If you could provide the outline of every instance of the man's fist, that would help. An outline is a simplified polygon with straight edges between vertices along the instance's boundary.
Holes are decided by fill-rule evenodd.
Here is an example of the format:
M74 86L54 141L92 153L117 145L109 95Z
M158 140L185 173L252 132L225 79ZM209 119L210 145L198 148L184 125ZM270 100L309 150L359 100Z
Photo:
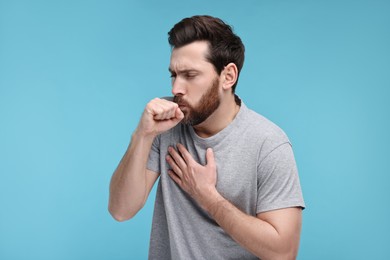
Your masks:
M146 106L142 116L137 130L141 134L146 135L150 135L155 136L172 128L178 124L185 116L176 103L169 101L165 99L155 98L149 102Z

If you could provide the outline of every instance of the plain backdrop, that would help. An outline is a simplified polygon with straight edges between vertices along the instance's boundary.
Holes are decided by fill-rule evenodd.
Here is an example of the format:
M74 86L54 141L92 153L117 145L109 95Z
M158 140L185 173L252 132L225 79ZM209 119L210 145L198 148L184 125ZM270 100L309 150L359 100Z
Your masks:
M249 107L272 120L286 131L293 144L306 204L300 250L298 259L390 259L389 244L390 186L389 153L390 137L390 2L374 0L338 1L264 1L260 0L236 1L175 0L161 1L91 1L0 0L0 259L8 260L17 259L147 259L155 189L139 214L128 222L120 223L113 220L107 210L109 180L127 147L145 105L151 98L169 95L171 88L168 70L170 51L167 41L167 33L174 24L185 17L200 14L216 15L231 24L246 46L246 60L236 92Z

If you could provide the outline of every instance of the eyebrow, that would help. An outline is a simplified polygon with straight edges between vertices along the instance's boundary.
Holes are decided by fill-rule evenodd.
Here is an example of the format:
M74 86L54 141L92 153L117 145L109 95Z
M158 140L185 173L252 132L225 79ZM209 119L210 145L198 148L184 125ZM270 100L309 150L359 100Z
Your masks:
M189 73L194 72L199 72L198 70L194 69L184 69L182 70L178 70L178 73L177 74ZM176 72L169 67L168 69L171 74L176 74Z

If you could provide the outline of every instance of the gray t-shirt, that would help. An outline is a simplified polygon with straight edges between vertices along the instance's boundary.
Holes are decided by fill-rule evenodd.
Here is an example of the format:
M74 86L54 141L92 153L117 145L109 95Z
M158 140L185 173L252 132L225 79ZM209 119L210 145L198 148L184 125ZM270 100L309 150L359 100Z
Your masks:
M213 148L217 167L217 189L221 195L245 213L254 216L258 213L288 207L305 207L304 203L293 153L290 142L284 132L274 124L262 116L249 109L242 102L240 110L233 121L224 129L212 137L206 138L199 137L191 126L179 124L174 128L156 137L150 153L147 168L160 174L156 197L150 242L149 259L258 259L238 244L187 194L168 176L167 171L170 167L165 160L169 146L175 146L178 142L184 145L196 161L203 165L206 164L205 154L207 148Z

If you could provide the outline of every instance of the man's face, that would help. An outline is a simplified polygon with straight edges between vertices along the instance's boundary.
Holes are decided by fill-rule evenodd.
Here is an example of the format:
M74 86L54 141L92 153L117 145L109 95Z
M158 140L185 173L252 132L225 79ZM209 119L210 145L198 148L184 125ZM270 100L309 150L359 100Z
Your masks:
M180 105L179 106L184 114L184 119L183 117L182 123L192 125L197 125L203 122L218 108L220 103L219 91L219 81L217 77L212 83L207 92L203 94L199 102L194 106L190 105L182 96L175 96L173 101Z
M172 52L170 65L169 69L172 77L172 92L174 95L174 102L178 103L180 108L185 116L182 123L193 125L197 125L203 122L219 107L220 101L220 90L219 77L211 63L207 61L205 57L208 50L208 44L205 42L195 42L179 48L175 48Z

